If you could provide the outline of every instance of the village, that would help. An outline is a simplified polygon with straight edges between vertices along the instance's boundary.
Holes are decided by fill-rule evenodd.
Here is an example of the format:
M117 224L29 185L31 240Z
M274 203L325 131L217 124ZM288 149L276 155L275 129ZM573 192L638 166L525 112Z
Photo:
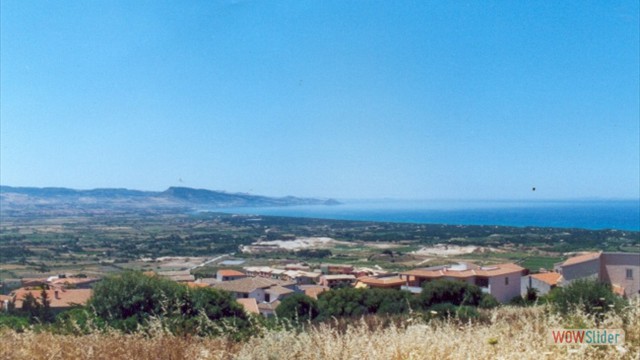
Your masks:
M393 289L419 294L425 283L441 279L462 281L479 287L483 293L490 294L499 302L504 304L524 295L533 288L538 295L544 295L556 287L562 287L578 279L595 279L610 285L614 293L625 298L640 296L640 253L604 252L581 253L555 265L552 269L542 269L538 272L532 273L515 263L507 263L481 266L471 262L453 262L449 264L419 268L398 272L389 272L379 268L357 267L347 264L323 264L315 268L305 263L291 263L280 267L262 266L237 267L238 262L228 261L227 264L236 265L218 269L214 277L195 278L189 270L157 272L147 271L145 275L165 277L193 288L210 287L232 293L247 314L259 314L266 317L273 316L281 301L292 294L301 293L315 299L324 292L343 287ZM92 286L102 279L83 275L61 274L44 278L26 278L21 280L20 286L8 295L0 295L3 310L23 309L29 301L48 301L51 310L55 313L87 304L92 295Z

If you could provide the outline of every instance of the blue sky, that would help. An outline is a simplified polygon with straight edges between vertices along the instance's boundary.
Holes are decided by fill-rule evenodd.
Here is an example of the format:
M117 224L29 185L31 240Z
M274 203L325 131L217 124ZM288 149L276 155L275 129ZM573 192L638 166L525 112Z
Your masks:
M639 6L637 1L415 1L43 1L3 0L1 4L0 183L13 186L120 187L158 191L174 185L271 195L320 196L342 198L505 199L640 198L640 85Z

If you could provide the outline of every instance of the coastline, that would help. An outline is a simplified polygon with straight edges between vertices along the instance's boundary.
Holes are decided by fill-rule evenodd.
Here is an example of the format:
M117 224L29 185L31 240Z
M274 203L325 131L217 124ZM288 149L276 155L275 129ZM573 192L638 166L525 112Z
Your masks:
M575 201L565 200L543 201L438 201L434 202L416 201L380 201L344 202L340 205L328 206L306 206L235 208L208 208L203 210L237 214L310 218L338 220L388 222L428 224L527 227L575 228L593 230L601 230L605 229L640 232L640 200L581 200Z

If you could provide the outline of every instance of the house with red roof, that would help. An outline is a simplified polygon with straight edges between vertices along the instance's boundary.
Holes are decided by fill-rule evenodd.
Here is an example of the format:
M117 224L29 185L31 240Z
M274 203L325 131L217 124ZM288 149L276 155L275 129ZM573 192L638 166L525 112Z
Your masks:
M330 288L334 288L344 286L350 286L354 284L356 280L356 276L349 274L335 274L333 275L324 275L320 276L319 285L324 286Z
M221 281L230 281L240 279L248 276L244 273L236 270L230 269L221 269L217 271L216 276L216 280Z
M52 311L62 311L79 305L81 306L86 305L92 294L92 289L77 289L55 288L44 290L50 303L50 307ZM38 303L42 303L42 294L43 290L40 288L20 288L15 290L10 294L11 300L15 305L15 309L21 309L25 298L30 294L35 298Z
M595 279L610 284L615 292L623 296L640 296L640 253L608 252L591 252L575 256L569 258L563 262L555 264L554 271L562 275L559 281L560 286L566 285L575 280L588 278Z
M532 288L536 290L538 295L544 295L548 293L552 289L556 287L561 279L561 274L551 271L552 272L547 272L528 275L523 277L521 283L521 295L524 296L527 292L528 288Z
M240 298L235 300L241 305L242 306L243 306L245 313L249 314L260 314L260 312L256 299L252 298Z
M355 285L356 288L378 288L397 289L401 289L402 286L405 285L405 280L399 276L396 275L394 276L379 277L367 276L359 277Z
M219 282L211 286L215 288L233 293L237 299L248 298L256 299L258 304L265 302L274 302L294 293L293 287L296 283L258 277L245 277L237 280Z
M401 288L416 293L422 292L421 286L426 282L441 279L456 280L463 281L480 287L483 292L491 294L500 302L505 303L520 295L521 285L521 278L525 269L516 264L510 263L486 266L480 266L470 263L461 263L457 264L416 269L400 273L400 277L405 281L405 285Z

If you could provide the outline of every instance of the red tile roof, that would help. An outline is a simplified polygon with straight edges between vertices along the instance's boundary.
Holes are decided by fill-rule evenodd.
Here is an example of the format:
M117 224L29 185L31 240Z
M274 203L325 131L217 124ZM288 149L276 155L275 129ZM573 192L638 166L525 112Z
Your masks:
M339 274L335 275L323 275L322 277L327 280L354 280L357 278L353 275L349 274Z
M406 285L405 284L406 281L397 276L390 277L384 277L380 278L370 277L362 277L358 278L358 281L367 285L371 287L390 287Z
M207 287L211 286L209 284L200 282L187 282L186 285L191 288L196 288Z
M602 252L591 252L593 253L588 253L568 258L563 264L562 262L562 266L566 266L575 264L594 260L600 257L601 253Z
M531 277L544 282L548 284L553 286L557 284L560 279L562 275L556 272L548 272L546 273L532 274Z
M77 278L70 277L66 278L60 278L54 279L49 282L52 286L53 285L74 286L91 284L101 279L96 278Z
M458 270L447 268L429 270L427 269L416 269L401 273L403 275L409 275L422 278L439 278L443 277L458 278L468 278L476 276L487 277L499 276L523 271L525 269L514 263L506 263L502 264L480 267L472 269Z
M624 296L625 294L625 289L623 286L616 284L612 284L612 291L616 294L620 296Z
M331 289L330 288L325 286L315 285L300 285L299 288L304 291L305 295L306 295L315 299L317 299L319 294L320 294Z
M218 270L217 274L221 276L232 276L230 277L239 276L245 276L245 274L239 271L231 269L220 269L222 270Z
M66 308L75 305L85 305L93 293L91 289L51 289L46 291L51 308ZM16 308L21 308L23 300L30 292L38 302L41 302L41 297L42 289L37 289L21 288L12 292L16 304Z
M264 302L257 305L259 310L262 311L269 312L273 312L279 306L281 302L278 300L277 300L270 303L268 303Z
M280 295L285 295L293 293L294 291L290 289L277 285L275 285L265 290L265 292L270 294L273 295L279 296Z
M276 285L282 286L286 286L294 284L294 283L282 281L274 279L270 279L259 277L247 277L239 279L212 284L215 288L227 291L239 293L250 293L258 289L264 289L269 288Z
M255 298L242 298L235 300L241 305L242 305L246 313L252 314L250 313L256 314L260 314L260 312L258 308L258 305Z

